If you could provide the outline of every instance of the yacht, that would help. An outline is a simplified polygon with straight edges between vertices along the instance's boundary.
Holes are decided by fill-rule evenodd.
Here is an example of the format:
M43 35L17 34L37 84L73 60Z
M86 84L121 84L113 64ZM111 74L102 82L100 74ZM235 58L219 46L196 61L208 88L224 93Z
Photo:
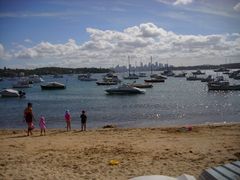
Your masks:
M214 72L229 72L230 70L224 67L220 67L220 68L214 70Z
M139 79L139 76L137 74L129 72L132 71L130 69L131 67L130 62L130 58L128 55L129 66L128 70L129 70L128 76L124 76L123 78L126 79Z
M182 72L178 74L173 75L175 76L173 77L186 77L187 73L186 72Z
M138 76L141 77L147 77L146 73L142 72L140 72Z
M30 82L27 80L19 80L19 81L14 84L13 83L13 88L28 88L32 87L32 85L28 83Z
M206 77L201 79L201 82L210 82L214 80L212 76L213 75L209 75Z
M106 90L105 91L109 94L144 94L145 92L146 91L135 87L132 87L132 86L125 84L119 86L118 87L110 88Z
M206 72L201 72L201 70L198 70L191 73L194 75L204 75L205 73Z
M169 69L165 70L164 70L162 74L161 72L162 75L167 76L174 76L175 75L173 71Z
M91 74L89 73L85 74L78 75L78 79L81 81L97 81L97 79L93 78L91 78Z
M134 83L128 85L138 88L151 88L154 86L151 84L147 83L139 84L141 83L132 82Z
M137 74L133 73L129 73L129 75L127 76L122 77L125 79L139 79L139 76Z
M1 91L0 90L0 95L3 97L24 97L25 96L25 92L21 91L19 91L12 89L5 89Z
M40 83L44 81L40 76L33 74L35 75L30 75L28 78L29 82L36 83Z
M167 79L167 77L159 74L151 74L150 76L151 78L162 79Z
M165 80L163 79L152 78L150 79L145 79L144 81L147 83L154 83L165 82Z
M221 81L223 82L213 83L208 83L208 90L217 90L221 91L236 90L240 90L240 85L237 85L233 84L235 85L230 85L229 82L225 81Z
M99 81L95 83L98 85L117 85L117 82L111 81Z
M105 81L109 82L113 82L120 83L121 81L116 74L112 73L107 73L107 74L103 76L103 80L105 83Z
M186 80L191 81L195 81L202 80L202 78L197 76L198 75L191 75L187 77Z
M44 85L41 85L41 89L44 90L54 90L61 89L65 89L66 87L64 84L56 82L50 82Z

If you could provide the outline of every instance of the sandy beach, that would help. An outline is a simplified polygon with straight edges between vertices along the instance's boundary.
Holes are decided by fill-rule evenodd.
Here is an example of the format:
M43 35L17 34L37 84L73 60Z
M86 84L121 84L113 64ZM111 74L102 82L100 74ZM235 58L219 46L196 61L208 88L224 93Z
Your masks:
M73 130L67 133L64 129L52 130L47 130L47 136L40 136L39 130L34 130L33 136L27 137L23 130L0 130L0 179L126 179L137 176L156 174L172 176L178 176L184 173L198 177L202 170L211 167L238 160L240 160L240 124L230 124L226 125L214 125L194 126L191 132L179 127L120 129L116 128L91 130L84 132L77 130ZM116 165L109 165L110 160L115 160L120 163Z

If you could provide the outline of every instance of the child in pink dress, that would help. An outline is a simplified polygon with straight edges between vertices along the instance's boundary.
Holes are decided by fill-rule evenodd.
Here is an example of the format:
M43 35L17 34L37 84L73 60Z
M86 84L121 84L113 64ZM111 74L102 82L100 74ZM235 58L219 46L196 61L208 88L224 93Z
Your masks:
M69 111L68 109L65 113L65 120L67 124L67 131L71 130L71 116Z
M46 127L46 122L44 116L41 116L40 120L39 121L39 126L41 130L41 135L43 135L42 133L44 132L44 136L46 132L45 133Z

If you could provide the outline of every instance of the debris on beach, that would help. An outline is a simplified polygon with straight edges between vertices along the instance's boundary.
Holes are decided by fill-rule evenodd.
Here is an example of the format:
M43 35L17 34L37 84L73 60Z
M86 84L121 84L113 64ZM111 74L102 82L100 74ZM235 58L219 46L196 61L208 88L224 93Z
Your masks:
M109 163L109 165L118 165L119 163L119 161L117 160L110 160Z

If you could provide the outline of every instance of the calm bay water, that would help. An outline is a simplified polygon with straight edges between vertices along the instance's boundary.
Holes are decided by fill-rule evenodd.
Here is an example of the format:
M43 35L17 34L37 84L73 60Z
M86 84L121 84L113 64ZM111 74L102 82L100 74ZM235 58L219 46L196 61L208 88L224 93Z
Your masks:
M153 127L167 125L202 124L207 123L240 122L240 91L218 92L208 92L206 83L195 81L188 81L184 78L178 78L170 77L163 83L156 83L152 89L146 89L146 94L136 95L106 95L105 90L109 86L97 86L95 82L89 82L79 81L76 75L70 76L64 74L64 78L56 79L49 76L42 77L46 82L51 81L56 81L64 83L68 86L65 90L47 91L42 91L39 84L34 84L32 88L25 89L26 94L26 98L0 98L0 128L22 128L26 126L23 120L23 111L29 101L33 103L33 110L37 121L42 114L46 119L48 128L65 128L64 114L66 109L70 110L72 117L72 128L80 128L80 113L83 109L87 111L88 119L88 127L93 128L98 128L108 124L114 124L120 127ZM8 88L12 86L13 81L4 80L3 82L0 82L0 89L4 88ZM92 76L101 79L103 74L95 74ZM213 71L207 71L208 74L214 74ZM143 82L143 77L136 82ZM128 83L133 81L124 81ZM122 77L123 73L118 76ZM240 83L240 81L235 82Z

